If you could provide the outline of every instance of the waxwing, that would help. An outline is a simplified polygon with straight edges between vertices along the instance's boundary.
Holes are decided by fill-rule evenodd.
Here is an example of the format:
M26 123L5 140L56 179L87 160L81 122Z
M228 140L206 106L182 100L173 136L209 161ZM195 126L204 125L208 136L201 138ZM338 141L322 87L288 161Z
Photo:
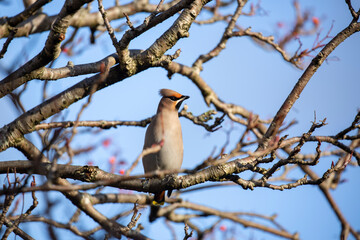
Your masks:
M178 115L178 111L183 101L189 98L189 96L185 96L169 89L161 89L160 94L162 97L159 103L156 115L148 126L145 136L144 146L143 149L151 148L155 144L161 144L162 146L159 152L146 155L142 158L142 160L145 173L153 172L159 170L179 170L181 167L183 159L183 143L181 125ZM149 218L150 222L155 221L157 213L159 209L159 205L163 205L165 200L165 191L155 193L151 208L151 212ZM171 191L168 191L168 198L171 194Z

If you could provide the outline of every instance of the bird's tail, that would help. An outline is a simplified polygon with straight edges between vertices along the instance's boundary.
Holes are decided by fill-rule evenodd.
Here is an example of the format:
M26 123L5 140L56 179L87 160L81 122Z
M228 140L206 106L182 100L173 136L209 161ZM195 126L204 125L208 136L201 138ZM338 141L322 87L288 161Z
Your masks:
M164 205L165 199L165 191L161 191L163 192L155 193L154 198L154 200L152 201L149 218L149 221L152 222L156 220L158 213L159 210L161 205Z
M157 218L158 212L160 208L160 206L158 205L151 205L150 213L149 217L149 221L152 222L156 220Z
M154 198L153 202L152 200L152 205L158 206L160 205L164 205L165 199L165 191L163 191L161 192L155 193Z

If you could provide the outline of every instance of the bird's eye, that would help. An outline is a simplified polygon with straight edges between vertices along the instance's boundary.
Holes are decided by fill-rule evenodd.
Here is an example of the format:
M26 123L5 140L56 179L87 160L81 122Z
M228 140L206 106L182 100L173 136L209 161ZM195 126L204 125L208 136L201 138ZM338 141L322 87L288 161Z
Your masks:
M177 101L178 99L174 96L172 96L169 98L173 101Z

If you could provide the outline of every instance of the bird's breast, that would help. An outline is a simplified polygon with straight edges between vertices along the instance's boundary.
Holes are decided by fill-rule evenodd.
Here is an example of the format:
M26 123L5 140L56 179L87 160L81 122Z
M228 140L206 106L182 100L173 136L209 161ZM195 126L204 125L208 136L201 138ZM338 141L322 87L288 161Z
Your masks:
M177 113L173 114L158 113L149 126L146 133L144 148L150 147L154 144L158 144L161 142L163 143L162 147L159 152L147 156L143 158L144 167L150 171L159 170L163 170L180 169L183 159L183 143L181 127L179 119Z

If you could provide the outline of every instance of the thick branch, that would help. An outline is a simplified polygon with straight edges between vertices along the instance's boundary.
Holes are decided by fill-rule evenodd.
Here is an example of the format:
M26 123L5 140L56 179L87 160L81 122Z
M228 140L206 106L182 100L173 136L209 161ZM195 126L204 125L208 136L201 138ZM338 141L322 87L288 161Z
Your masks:
M91 0L83 1L79 0L77 1L66 1L64 5L53 24L50 32L44 47L42 51L36 56L14 72L9 75L0 82L0 98L1 98L11 92L15 89L23 84L27 81L26 74L29 74L38 69L43 67L51 61L55 59L59 56L61 51L60 46L61 42L65 39L65 35L70 23L70 19L72 15L76 13L84 4L90 2Z
M27 81L34 79L34 78L42 80L55 80L63 78L76 76L89 74L93 73L97 73L101 72L101 69L103 65L111 67L117 63L118 59L116 54L112 54L97 62L84 64L75 65L74 66L72 62L68 62L67 66L59 68L54 69L48 68L42 68L37 71L35 71L27 76L26 75ZM136 49L135 52L139 52Z
M31 16L39 9L46 4L52 1L53 0L38 0L31 5L22 12L13 17L9 18L8 20L8 24L12 27L14 27L23 21L27 19Z
M75 102L89 95L91 87L101 78L101 74L98 74L92 77L87 78L55 96L25 113L12 122L0 129L0 152L15 144L24 135L33 131L36 125L42 121L66 108ZM122 80L128 76L121 72L119 68L113 67L110 71L106 80L98 84L97 90L101 89Z
M18 31L15 37L22 37L50 30L51 25L55 20L57 16L48 16L44 13L40 13L30 18L17 26ZM141 1L133 1L133 2L126 4L112 7L106 10L109 21L124 18L125 14L130 16L140 12L151 12L156 11L157 5L151 4L145 4ZM70 26L77 28L84 27L96 28L103 25L102 19L97 12L90 13L86 10L82 10L70 18ZM9 27L10 27L9 23L5 21L1 22L0 18L0 38L6 37L10 34ZM161 6L160 11L164 11L168 9L180 1L178 0L174 0Z
M116 68L111 69L107 79L99 84L98 85L99 74L86 79L48 100L24 114L9 124L3 127L0 131L2 133L0 137L0 152L11 146L14 146L15 142L24 135L34 130L35 125L67 107L73 103L89 95L90 89L94 84L98 84L96 91L130 76L158 64L158 62L154 61L158 56L159 52L155 53L151 56L147 56L151 51L154 45L144 52L147 57L143 58L143 55L138 57L138 63L136 67L133 71L123 71ZM175 24L167 31L163 35L164 37L160 37L158 40L164 41L166 37L176 41L171 41L167 46L175 44L182 36L179 32L186 33L197 14L199 14L201 9L206 2L196 2L191 4L189 9L185 9L175 22L183 21L187 24ZM16 84L17 80L15 80L9 85ZM9 76L6 80L8 81L13 78ZM3 91L4 94L12 88ZM169 56L170 61L174 56ZM144 59L151 60L149 61L144 61ZM159 61L163 61L161 57ZM166 45L164 42L161 44Z

